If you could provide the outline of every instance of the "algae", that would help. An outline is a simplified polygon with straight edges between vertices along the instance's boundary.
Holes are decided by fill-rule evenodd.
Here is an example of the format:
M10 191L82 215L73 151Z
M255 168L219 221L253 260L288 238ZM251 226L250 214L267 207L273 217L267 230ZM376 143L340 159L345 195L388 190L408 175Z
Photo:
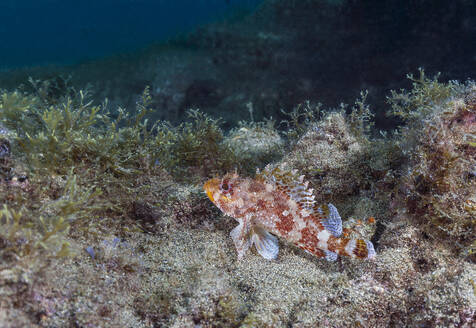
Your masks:
M475 296L473 279L476 271L471 252L474 206L474 150L466 136L474 131L474 87L472 82L445 84L421 77L412 90L392 94L395 115L402 113L407 123L391 134L374 131L371 108L366 104L366 92L352 105L329 110L309 102L295 108L280 133L273 122L244 122L226 133L220 120L197 110L189 110L189 121L175 126L165 121L150 122L152 101L147 87L132 114L121 108L112 111L106 101L96 106L84 92L61 88L68 83L45 83L57 91L2 91L0 117L5 131L2 158L0 238L0 319L9 328L17 323L34 327L73 326L190 327L305 327L328 326L344 327L409 326L470 326L474 319ZM375 242L377 255L374 261L353 261L345 258L332 263L317 259L282 241L277 261L264 261L254 251L239 262L229 234L237 222L221 215L201 191L203 180L235 169L244 176L270 161L297 169L313 184L318 202L333 202L340 208L347 228ZM376 225L366 224L368 217L376 221ZM448 230L443 233L434 233L438 227Z

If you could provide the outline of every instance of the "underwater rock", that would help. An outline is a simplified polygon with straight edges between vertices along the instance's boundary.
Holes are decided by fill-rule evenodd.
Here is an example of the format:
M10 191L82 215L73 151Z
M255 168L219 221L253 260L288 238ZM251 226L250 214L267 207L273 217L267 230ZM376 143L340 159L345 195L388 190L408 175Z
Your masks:
M10 157L11 153L11 146L9 138L10 131L2 124L0 122L0 160L7 157Z
M290 168L296 169L310 180L315 189L316 201L323 203L328 202L332 199L344 198L358 193L362 187L363 177L362 167L367 150L365 146L350 130L343 113L336 112L327 114L324 118L308 129L307 133L302 136L290 152L286 154L283 160Z
M191 83L186 90L185 95L184 101L181 107L182 114L188 109L191 108L199 108L203 109L211 107L215 107L219 105L223 97L222 93L220 90L220 86L219 82L211 79L207 80L201 79L203 80L196 80Z
M407 151L410 155L409 162L401 181L398 199L401 207L407 209L408 213L413 219L424 227L429 235L439 240L448 242L449 246L476 262L476 224L474 220L476 216L476 183L472 176L476 163L476 86L471 83L467 85L453 85L455 91L447 97L434 102L431 107L411 121L407 127L402 130L402 139L407 140L401 144L409 147Z
M436 100L417 90L415 104L426 113L411 113L412 120L396 135L385 140L396 144L377 153L373 148L383 144L355 132L344 112L329 113L311 122L281 160L286 144L271 124L245 123L225 137L216 120L192 111L192 121L177 128L166 126L151 134L141 116L128 118L132 125L120 130L112 123L105 129L99 122L115 122L105 112L96 120L73 119L69 122L87 124L87 129L72 123L71 134L55 135L48 140L53 147L61 141L64 150L75 150L69 154L59 150L50 160L51 168L64 163L63 170L39 170L45 167L31 157L33 189L31 193L1 183L4 206L0 221L0 322L7 326L46 327L198 327L471 327L476 321L475 264L454 250L462 244L469 255L473 226L475 194L474 119L474 87L453 84L449 89L457 91ZM236 223L232 218L219 215L197 186L204 178L233 168L241 160L253 170L268 161L285 162L312 182L318 203L339 202L345 224L373 215L377 225L373 240L378 241L375 259L365 262L342 258L334 262L317 259L279 240L280 252L275 260L264 262L254 250L239 262L229 234ZM55 110L58 123L64 121L65 106L49 107L35 102L34 110ZM180 183L164 171L162 167L181 169L177 175L189 179ZM396 148L407 157L394 165L389 164L395 156L385 156ZM372 229L366 226L352 232L370 237ZM0 161L20 161L22 157L9 155ZM452 228L448 236L435 231ZM16 132L24 130L24 124L17 124ZM42 156L53 155L45 147ZM35 140L22 138L24 145ZM435 84L436 91L447 87ZM45 145L42 138L34 146Z
M252 124L247 124L231 131L224 142L241 161L246 164L249 170L253 171L257 168L261 167L279 157L283 153L284 142L279 133L275 130L273 126L269 124L251 123Z
M11 152L11 148L9 140L1 138L0 139L0 159L7 158L5 157L10 157Z
M0 123L0 175L7 184L8 186L19 187L25 190L29 188L28 177L25 169L22 164L17 162L12 156L12 151L11 132Z

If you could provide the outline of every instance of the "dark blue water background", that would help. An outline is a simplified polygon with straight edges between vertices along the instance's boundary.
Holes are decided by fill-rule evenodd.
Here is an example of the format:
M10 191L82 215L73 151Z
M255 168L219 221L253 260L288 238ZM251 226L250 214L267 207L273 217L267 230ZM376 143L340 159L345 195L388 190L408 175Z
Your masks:
M258 0L90 0L76 1L54 0L33 0L29 1L9 0L1 0L0 5L0 69L45 64L71 64L82 60L95 58L118 53L130 52L153 43L173 37L178 33L185 33L200 25L219 20L243 10L252 10L262 1Z

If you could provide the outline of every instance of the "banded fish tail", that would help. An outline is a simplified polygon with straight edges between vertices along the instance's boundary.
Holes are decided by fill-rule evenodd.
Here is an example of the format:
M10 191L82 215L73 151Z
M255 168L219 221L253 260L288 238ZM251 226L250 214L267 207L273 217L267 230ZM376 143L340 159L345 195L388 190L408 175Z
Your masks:
M373 259L376 255L374 247L371 241L362 239L350 239L342 238L339 246L337 250L338 253L344 255L356 258L363 259Z
M317 206L315 211L320 217L321 224L330 234L330 236L326 237L326 245L328 249L324 251L325 256L328 261L335 261L339 255L349 256L354 258L365 259L371 259L375 257L376 253L373 245L371 241L362 239L351 239L342 237L342 231L343 231L341 218L335 206L330 203L326 205Z

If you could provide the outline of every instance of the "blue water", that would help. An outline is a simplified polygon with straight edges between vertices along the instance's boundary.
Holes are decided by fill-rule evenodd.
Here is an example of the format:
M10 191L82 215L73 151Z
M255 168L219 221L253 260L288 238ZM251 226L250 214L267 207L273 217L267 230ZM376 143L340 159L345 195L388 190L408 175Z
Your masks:
M240 10L252 10L262 1L258 0L87 0L79 1L57 0L32 0L28 1L12 0L0 0L0 69L45 64L70 64L87 59L91 59L113 54L133 51L139 48L174 37L178 33L185 33L200 25L219 20Z

